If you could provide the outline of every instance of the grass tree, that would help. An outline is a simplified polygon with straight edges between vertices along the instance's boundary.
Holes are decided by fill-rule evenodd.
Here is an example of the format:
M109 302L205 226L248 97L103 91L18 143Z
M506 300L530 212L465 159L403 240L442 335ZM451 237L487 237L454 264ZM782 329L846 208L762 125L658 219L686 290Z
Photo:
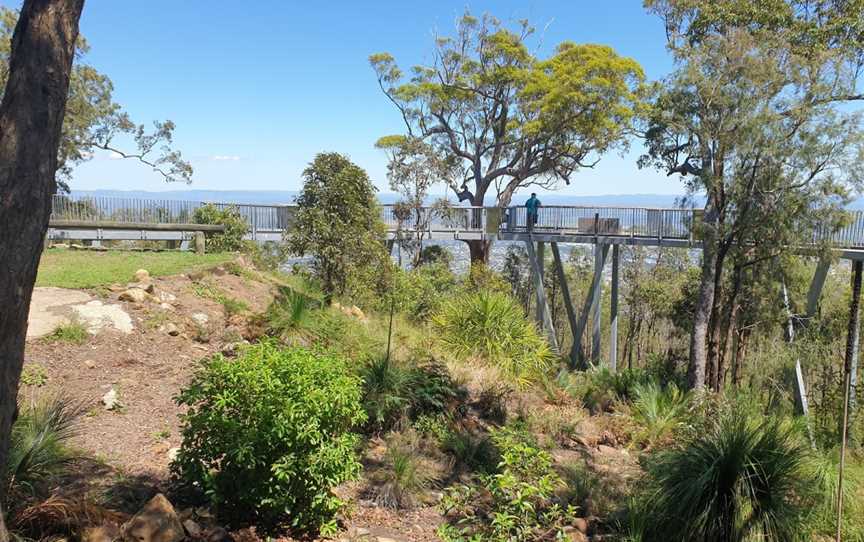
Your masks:
M568 184L573 174L583 167L592 167L603 153L623 143L639 102L644 72L636 61L620 56L609 46L562 42L546 60L534 56L525 42L534 31L524 20L514 32L489 15L479 18L467 13L457 22L455 37L437 37L432 64L415 66L407 79L390 53L374 54L369 58L383 92L399 110L410 138L416 138L430 145L437 154L460 165L458 174L447 180L451 188L474 206L482 206L492 192L499 207L508 207L516 190L530 186L552 188L562 181ZM487 261L489 241L468 241L472 261Z
M861 2L806 2L779 0L755 4L743 1L651 0L645 4L665 20L669 47L677 69L663 81L647 117L645 133L647 150L639 164L657 166L671 175L680 174L689 192L705 195L704 214L697 232L704 244L700 281L693 316L688 377L691 388L700 388L717 375L716 349L712 351L710 338L719 336L720 286L729 251L749 243L757 248L745 258L770 259L791 249L807 226L834 215L853 186L860 184L862 147L860 116L838 104L864 98L855 90L861 61Z

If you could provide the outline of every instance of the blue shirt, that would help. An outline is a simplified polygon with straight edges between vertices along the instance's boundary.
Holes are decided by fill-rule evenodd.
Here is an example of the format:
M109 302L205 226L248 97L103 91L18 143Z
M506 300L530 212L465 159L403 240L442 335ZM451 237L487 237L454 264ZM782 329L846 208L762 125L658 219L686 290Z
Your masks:
M536 214L538 208L541 204L540 200L533 196L526 201L525 205L528 214Z

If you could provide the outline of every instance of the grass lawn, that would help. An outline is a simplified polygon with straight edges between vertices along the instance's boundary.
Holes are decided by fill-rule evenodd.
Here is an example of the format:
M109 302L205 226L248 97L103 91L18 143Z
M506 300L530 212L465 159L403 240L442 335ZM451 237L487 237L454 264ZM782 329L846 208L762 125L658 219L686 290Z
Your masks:
M227 253L219 253L200 255L190 252L105 252L73 251L65 249L48 249L42 254L35 286L51 286L67 288L89 288L116 283L124 284L131 281L136 270L145 269L153 276L161 276L179 274L219 264L232 259L235 254Z

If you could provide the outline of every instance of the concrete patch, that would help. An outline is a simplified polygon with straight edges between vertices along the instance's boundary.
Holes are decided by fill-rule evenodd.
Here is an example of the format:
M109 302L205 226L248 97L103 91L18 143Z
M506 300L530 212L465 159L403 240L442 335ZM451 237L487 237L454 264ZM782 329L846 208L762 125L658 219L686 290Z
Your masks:
M131 317L119 305L113 304L104 304L98 300L93 300L81 305L74 305L72 308L81 323L86 326L89 333L94 335L106 328L110 327L124 333L131 333L134 328L132 322Z
M34 289L30 307L28 328L26 337L29 339L41 337L49 334L61 325L69 323L72 312L71 305L88 302L92 297L82 291L51 287L39 287Z

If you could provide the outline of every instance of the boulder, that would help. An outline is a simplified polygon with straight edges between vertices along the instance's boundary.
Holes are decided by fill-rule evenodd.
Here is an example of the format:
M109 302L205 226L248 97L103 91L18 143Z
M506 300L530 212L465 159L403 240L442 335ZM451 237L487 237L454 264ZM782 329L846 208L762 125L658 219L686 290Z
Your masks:
M91 526L84 528L80 535L81 542L113 542L119 538L121 533L119 527L114 524L109 523L97 526Z
M179 542L185 538L185 531L173 507L166 497L160 493L155 496L136 514L122 528L122 538L127 542Z
M149 282L151 279L149 272L145 269L138 269L134 274L134 280L137 282Z
M148 300L148 295L146 291L142 289L135 287L137 288L130 288L126 290L119 295L119 300L124 301L135 303L142 303Z

